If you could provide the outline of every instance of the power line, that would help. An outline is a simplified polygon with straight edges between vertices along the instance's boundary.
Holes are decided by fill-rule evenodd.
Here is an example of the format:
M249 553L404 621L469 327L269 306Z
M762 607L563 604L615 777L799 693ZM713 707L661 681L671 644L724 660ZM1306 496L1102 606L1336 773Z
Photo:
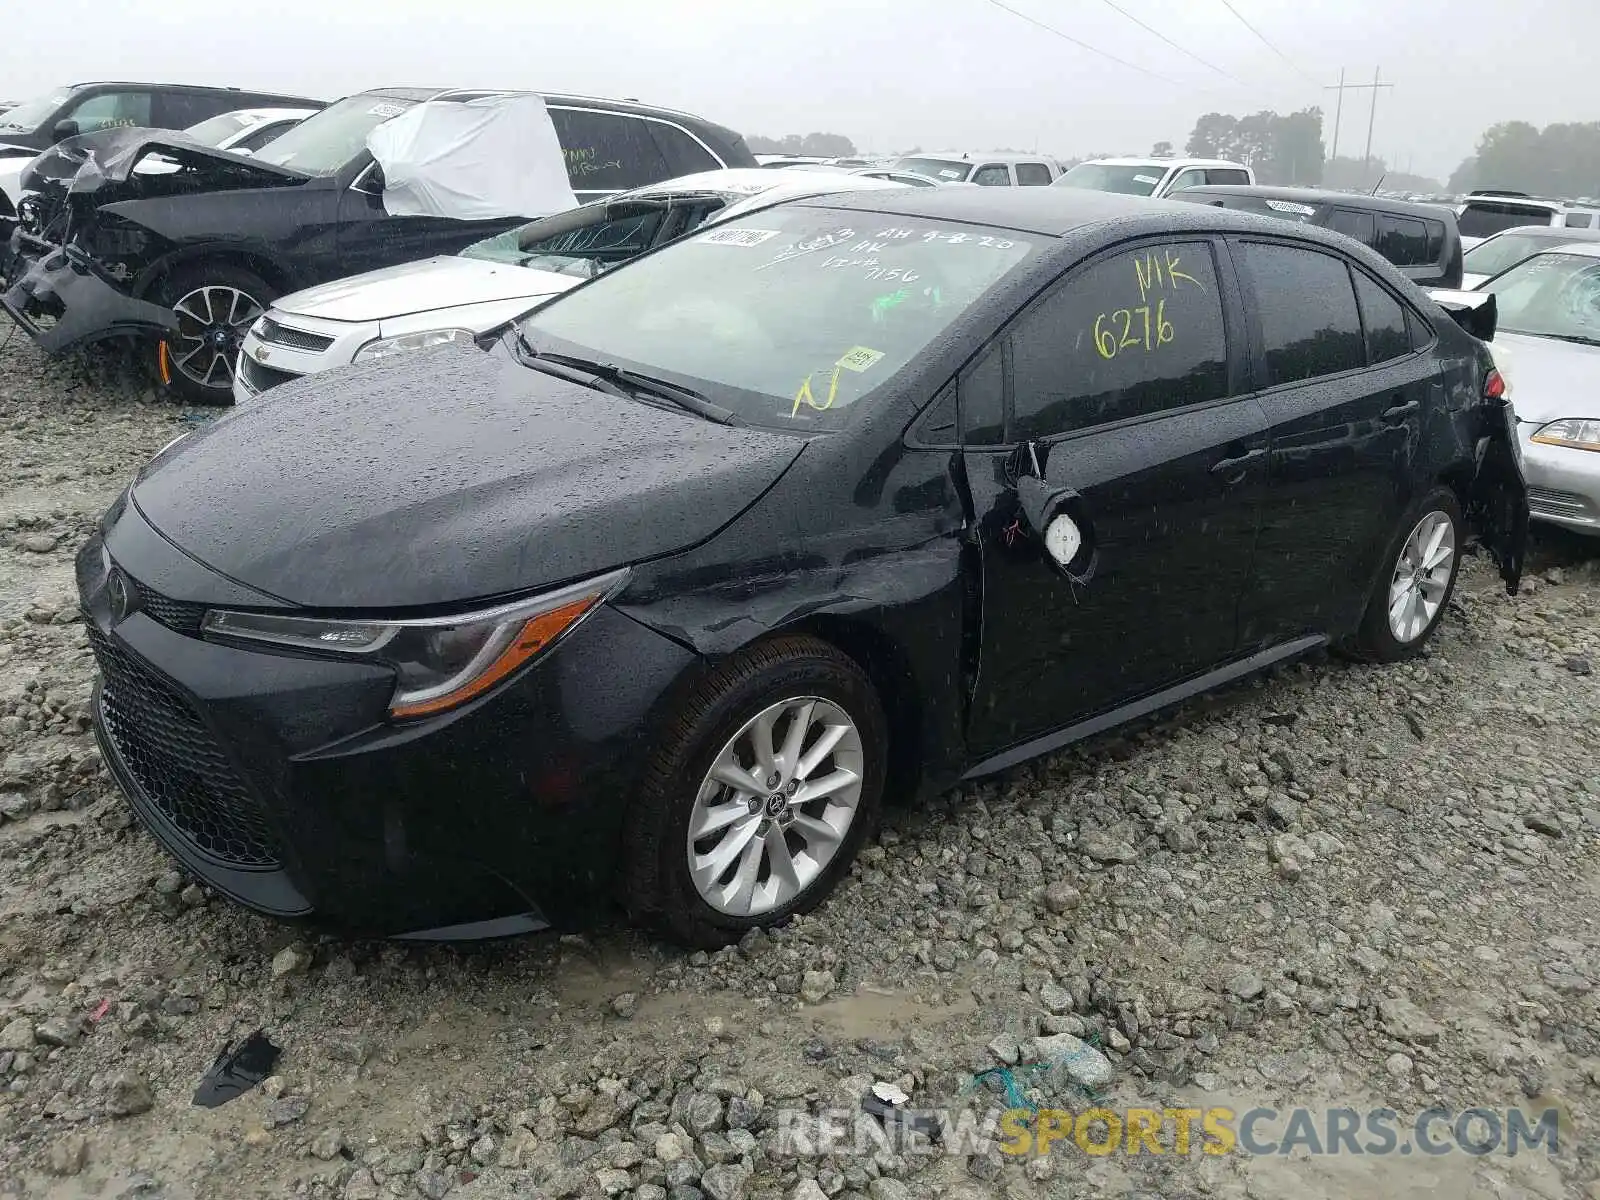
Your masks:
M1069 42L1089 52L1129 69L1159 80L1173 86L1183 87L1177 81L1122 59L1085 42L1012 7L1000 0L986 0L990 4L1051 34Z
M1223 6L1233 15L1258 39L1293 69L1308 80L1312 78L1281 50L1269 40L1234 7L1230 0L1220 0Z
M1242 80L1177 43L1159 30L1149 25L1132 13L1123 8L1113 0L1102 0L1106 5L1174 49L1218 74L1243 87L1248 87Z

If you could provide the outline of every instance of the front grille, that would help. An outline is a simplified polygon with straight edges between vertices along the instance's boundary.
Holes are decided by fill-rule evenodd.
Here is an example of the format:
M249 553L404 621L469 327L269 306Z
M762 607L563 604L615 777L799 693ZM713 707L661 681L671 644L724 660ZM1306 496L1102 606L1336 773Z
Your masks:
M259 339L268 343L282 345L306 351L319 352L328 349L334 342L335 338L284 326L264 316L256 330Z
M1531 513L1562 517L1582 517L1587 515L1589 507L1587 499L1582 495L1556 490L1530 487L1527 492Z
M278 867L280 858L259 806L191 704L158 674L91 624L87 626L92 649L102 675L101 706L105 729L118 754L146 797L194 847L225 864L248 868Z
M261 392L279 384L299 378L298 374L268 367L255 361L250 355L241 353L238 360L240 371L246 384L255 392Z
M205 605L175 600L157 593L141 582L128 578L138 596L138 608L156 621L177 632L197 637L201 631L203 618L207 609Z

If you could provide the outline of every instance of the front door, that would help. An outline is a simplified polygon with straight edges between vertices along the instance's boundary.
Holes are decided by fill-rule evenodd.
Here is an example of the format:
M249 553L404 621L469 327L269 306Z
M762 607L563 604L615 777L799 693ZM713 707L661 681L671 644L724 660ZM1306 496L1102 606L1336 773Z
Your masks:
M380 168L374 163L343 191L339 202L338 271L329 277L354 274L415 261L443 254L454 254L476 242L498 234L525 222L524 217L469 221L428 215L392 216L384 208Z
M1254 313L1265 387L1259 397L1272 428L1270 494L1257 543L1256 572L1240 612L1243 643L1264 646L1303 633L1345 627L1352 619L1351 606L1363 603L1387 541L1414 496L1416 461L1431 389L1441 388L1429 355L1413 352L1402 303L1376 280L1337 255L1302 244L1248 240L1234 244L1248 302Z
M1071 274L1027 310L961 384L965 468L983 565L983 632L968 742L976 755L995 752L1120 705L1221 663L1235 652L1237 603L1249 574L1265 476L1266 421L1243 384L1237 302L1208 240L1147 243L1100 258ZM1080 493L1086 540L1098 554L1093 571L1081 584L1056 573L1020 517L1015 481L1033 470L1036 456L1047 483Z

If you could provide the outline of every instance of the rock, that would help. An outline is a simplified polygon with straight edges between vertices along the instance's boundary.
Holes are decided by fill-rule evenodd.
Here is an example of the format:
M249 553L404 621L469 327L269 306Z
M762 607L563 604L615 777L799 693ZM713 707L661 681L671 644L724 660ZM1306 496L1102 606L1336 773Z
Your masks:
M1300 815L1300 806L1297 802L1285 795L1274 795L1268 801L1264 810L1265 815L1270 823L1281 829L1287 830L1298 822Z
M1302 1083L1312 1075L1311 1068L1303 1052L1296 1051L1270 1056L1257 1065L1257 1069L1264 1078L1273 1083L1288 1086L1292 1086Z
M27 551L38 554L46 554L54 551L57 545L57 537L43 534L30 534L21 539L20 544Z
M268 1128L274 1128L300 1121L309 1110L311 1100L302 1096L286 1096L274 1101L267 1107L264 1120Z
M1044 984L1039 991L1039 1000L1049 1014L1058 1016L1070 1012L1074 1007L1074 998L1066 988L1052 981Z
M0 1051L26 1051L32 1049L36 1042L34 1024L26 1018L18 1017L0 1028Z
M1230 976L1224 985L1225 991L1241 1000L1250 1001L1262 995L1265 990L1265 985L1260 975L1253 970L1243 969Z
M339 1156L346 1144L342 1131L336 1128L326 1130L318 1134L311 1142L310 1149L313 1156L322 1161L330 1161Z
M729 1129L748 1129L754 1126L760 1118L762 1106L754 1100L743 1096L736 1095L729 1098L727 1105L726 1122Z
M381 1192L371 1172L365 1168L361 1168L351 1175L345 1186L343 1193L343 1200L380 1200Z
M652 1149L655 1158L664 1163L670 1163L683 1159L686 1152L682 1139L675 1133L669 1131L658 1136L655 1140Z
M1413 1070L1414 1064L1413 1060L1406 1054L1397 1052L1389 1056L1385 1063L1386 1069L1390 1075L1399 1078L1409 1078Z
M88 1145L83 1137L76 1135L67 1135L56 1140L50 1147L48 1158L48 1166L53 1175L65 1177L78 1175L88 1163Z
M1555 839L1563 838L1565 832L1560 823L1554 817L1544 814L1531 814L1523 818L1523 824L1528 828L1545 836Z
M1430 1045L1438 1041L1443 1031L1442 1027L1432 1019L1410 1000L1405 998L1388 998L1378 1001L1379 1017L1386 1032L1398 1040L1424 1045Z
M138 1116L150 1111L154 1104L153 1094L148 1084L138 1076L130 1072L120 1072L112 1077L107 1088L106 1111L114 1118L124 1118Z
M880 1177L871 1181L868 1187L868 1194L871 1200L911 1200L912 1194L907 1185L894 1178L886 1177Z
M195 908L203 906L207 899L205 890L197 884L191 884L182 890L180 894L180 900L186 907Z
M1565 661L1566 669L1576 675L1583 676L1590 676L1593 672L1592 664L1588 658L1580 656L1568 656Z
M789 1194L788 1200L829 1200L828 1194L815 1179L802 1179Z
M801 984L801 997L807 1004L819 1004L833 992L837 982L834 972L827 970L807 971L803 974Z
M81 1040L82 1030L77 1024L58 1020L51 1020L40 1024L34 1031L35 1039L41 1044L51 1047L70 1047L75 1045Z
M741 1166L730 1164L717 1164L706 1170L701 1177L700 1188L713 1200L744 1200L747 1171Z
M1164 840L1169 850L1179 854L1193 853L1200 848L1200 838L1193 826L1188 824L1180 824L1169 827L1165 832Z
M628 1171L615 1168L604 1168L595 1172L594 1179L603 1194L608 1197L622 1196L631 1189L632 1181Z
M326 1043L327 1057L332 1061L359 1067L366 1063L372 1050L365 1038L358 1034L346 1033L334 1033L329 1036Z
M1076 1083L1087 1088L1098 1088L1110 1083L1114 1073L1112 1065L1103 1053L1079 1038L1069 1033L1037 1036L1030 1041L1030 1057L1032 1061L1051 1064L1053 1069L1061 1069Z
M624 992L613 998L610 1004L612 1012L617 1016L624 1019L631 1018L636 1012L638 999L636 993L630 992Z
M279 951L271 960L271 976L273 980L279 980L292 975L303 973L309 966L310 958L303 948L297 945L291 945Z
M1079 851L1092 860L1104 864L1130 863L1137 860L1138 854L1129 840L1119 835L1121 830L1093 828L1081 835L1078 844Z
M1081 893L1064 880L1054 880L1046 887L1043 898L1046 909L1055 915L1062 915L1077 908L1081 902Z
M413 1184L416 1191L427 1200L444 1200L452 1188L452 1181L442 1172L423 1170L414 1177Z
M987 1049L996 1061L1005 1066L1012 1066L1020 1062L1022 1052L1018 1038L1007 1030L995 1036L987 1045Z

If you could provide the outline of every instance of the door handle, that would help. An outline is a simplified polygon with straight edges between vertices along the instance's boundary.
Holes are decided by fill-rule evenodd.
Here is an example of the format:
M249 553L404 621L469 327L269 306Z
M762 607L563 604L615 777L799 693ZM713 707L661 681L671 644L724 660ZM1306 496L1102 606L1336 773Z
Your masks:
M1210 473L1223 478L1224 483L1228 485L1235 484L1243 480L1251 463L1266 457L1268 451L1264 448L1255 448L1242 455L1221 459L1210 468Z
M1385 410L1382 415L1385 422L1392 424L1398 424L1402 422L1409 416L1419 410L1421 406L1419 401L1412 400L1391 407Z

